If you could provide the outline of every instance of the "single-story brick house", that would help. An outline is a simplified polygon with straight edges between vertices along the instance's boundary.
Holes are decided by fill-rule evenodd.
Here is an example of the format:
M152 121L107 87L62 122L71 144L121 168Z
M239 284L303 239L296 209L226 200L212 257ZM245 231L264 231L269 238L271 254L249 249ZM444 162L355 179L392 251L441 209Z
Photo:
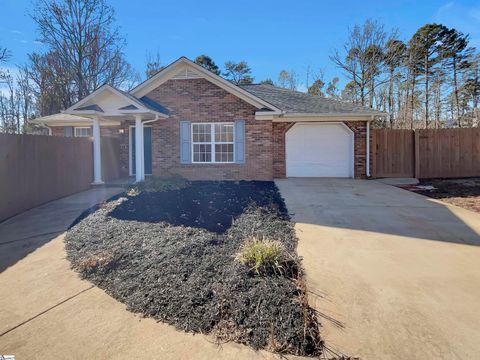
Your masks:
M94 183L101 183L101 135L115 136L120 138L120 167L123 175L135 175L138 182L147 174L159 175L176 174L190 179L245 180L268 180L286 177L346 177L365 178L369 176L369 129L371 120L386 114L371 109L340 101L263 84L236 85L182 57L127 93L105 84L61 114L38 119L34 122L49 127L51 135L76 136L94 136Z

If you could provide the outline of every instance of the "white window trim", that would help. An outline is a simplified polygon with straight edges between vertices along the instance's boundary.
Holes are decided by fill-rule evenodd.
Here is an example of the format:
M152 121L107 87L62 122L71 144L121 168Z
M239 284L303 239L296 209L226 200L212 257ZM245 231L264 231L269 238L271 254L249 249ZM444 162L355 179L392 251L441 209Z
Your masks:
M92 127L86 126L80 126L78 127L74 127L73 136L76 137L92 137L92 134L91 134L88 136L77 136L77 129L88 129L89 132L91 128Z
M196 122L191 124L190 134L191 154L191 164L233 164L236 162L235 153L235 122ZM225 161L221 162L215 160L215 144L233 144L233 161ZM194 161L194 144L209 144L212 149L212 161L208 162ZM193 125L205 125L209 123L211 130L211 142L193 142ZM233 141L229 142L215 142L215 136L214 125L231 125L232 129Z

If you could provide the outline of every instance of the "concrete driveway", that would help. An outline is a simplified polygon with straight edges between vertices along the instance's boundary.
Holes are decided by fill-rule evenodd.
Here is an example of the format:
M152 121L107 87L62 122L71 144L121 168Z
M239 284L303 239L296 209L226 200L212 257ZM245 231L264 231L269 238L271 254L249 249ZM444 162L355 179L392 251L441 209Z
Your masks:
M98 188L58 200L28 211L0 224L0 355L15 355L17 359L188 359L272 359L277 357L267 352L255 351L248 347L232 343L217 345L211 338L200 335L195 336L177 331L173 327L148 319L144 319L126 310L124 305L114 300L103 291L86 281L82 281L70 268L64 248L63 233L81 212L121 191L119 188Z
M322 333L328 347L337 353L358 356L364 359L480 359L480 214L446 204L378 182L336 179L286 179L277 182L289 210L294 215L299 243L299 254L303 257L311 301L318 312L323 326Z

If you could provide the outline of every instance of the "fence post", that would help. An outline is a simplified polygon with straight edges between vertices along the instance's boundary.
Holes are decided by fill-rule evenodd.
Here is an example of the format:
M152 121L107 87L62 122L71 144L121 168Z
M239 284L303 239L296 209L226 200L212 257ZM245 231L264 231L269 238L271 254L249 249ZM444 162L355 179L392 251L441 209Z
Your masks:
M370 155L369 153L371 160L371 176L372 178L376 178L377 172L377 140L376 138L377 134L377 130L371 130L371 138Z
M417 179L420 177L420 135L418 130L414 130L414 145L415 165L415 172L414 174Z

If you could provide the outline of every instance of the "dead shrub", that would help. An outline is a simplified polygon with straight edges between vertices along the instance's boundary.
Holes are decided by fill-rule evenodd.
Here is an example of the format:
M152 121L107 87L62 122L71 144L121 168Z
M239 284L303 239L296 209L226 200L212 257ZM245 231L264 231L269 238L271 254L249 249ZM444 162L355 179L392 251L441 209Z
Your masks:
M99 253L84 258L80 260L75 264L75 268L77 268L80 272L85 273L91 273L99 271L107 271L115 266L116 261L118 260L116 256L112 253Z
M294 281L295 284L298 290L298 300L303 310L304 322L304 331L305 347L309 353L315 354L316 353L321 353L324 347L324 343L320 336L320 328L319 330L320 323L315 310L310 306L307 291L306 279L302 268L299 266L298 277Z
M130 196L136 196L143 192L164 192L183 189L190 186L190 182L184 178L177 176L149 176L144 181L130 185L127 190L127 194Z

